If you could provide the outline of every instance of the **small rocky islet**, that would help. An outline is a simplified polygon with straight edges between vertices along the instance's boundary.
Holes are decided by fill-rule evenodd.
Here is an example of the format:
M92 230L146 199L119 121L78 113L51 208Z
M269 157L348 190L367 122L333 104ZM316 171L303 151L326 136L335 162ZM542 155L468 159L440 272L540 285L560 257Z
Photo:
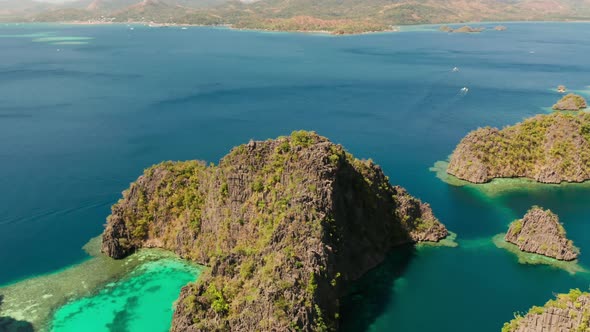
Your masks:
M572 241L567 239L566 232L557 215L549 210L545 210L540 207L535 206L529 210L523 218L515 221L511 224L505 238L506 241L516 245L521 251L538 254L557 259L567 261L575 260L579 254L579 249L574 246Z
M476 28L469 26L464 26L457 28L456 29L446 25L444 25L439 27L439 30L443 32L452 33L477 33L481 32L485 30L485 28Z
M576 94L570 93L560 99L557 103L552 106L552 109L558 111L579 111L587 108L587 103L585 99L581 96ZM558 89L565 92L565 86L562 90L558 88Z
M199 161L167 162L149 168L125 191L121 200L113 206L102 239L102 251L112 258L123 258L140 248L155 247L171 250L186 259L208 266L197 282L183 287L177 303L170 331L230 330L237 331L338 330L339 300L348 284L379 264L399 245L444 239L449 233L434 215L429 205L409 195L405 189L391 185L379 166L370 161L362 161L355 158L338 145L312 132L298 131L287 137L264 141L255 141L236 147L216 165L208 165Z

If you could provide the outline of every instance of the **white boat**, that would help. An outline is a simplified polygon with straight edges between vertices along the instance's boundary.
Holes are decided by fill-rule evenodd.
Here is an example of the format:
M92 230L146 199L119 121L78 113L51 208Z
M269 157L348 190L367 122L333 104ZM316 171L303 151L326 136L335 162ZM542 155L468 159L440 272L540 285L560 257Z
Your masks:
M464 94L468 92L470 90L466 87L464 87L459 91Z
M459 68L457 67L455 67L451 70L454 72L459 72Z
M180 29L184 30L187 30L187 27L183 27Z

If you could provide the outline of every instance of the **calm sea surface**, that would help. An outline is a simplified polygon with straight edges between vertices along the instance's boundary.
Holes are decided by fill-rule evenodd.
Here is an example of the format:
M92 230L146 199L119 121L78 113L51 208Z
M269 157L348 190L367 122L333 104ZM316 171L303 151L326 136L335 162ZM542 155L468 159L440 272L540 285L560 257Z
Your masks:
M393 180L430 204L441 221L458 234L459 248L400 249L383 267L372 272L344 302L343 324L352 331L496 331L517 311L523 311L552 297L551 293L590 287L590 275L581 272L575 275L550 267L519 264L515 256L494 246L490 238L506 230L508 224L535 203L558 212L571 238L582 251L580 265L590 266L590 189L581 185L506 191L492 194L470 187L453 187L439 180L429 169L437 160L444 160L467 132L481 126L505 126L546 110L560 97L553 90L559 83L584 95L590 84L590 24L513 23L506 32L487 31L480 34L448 34L435 31L419 31L340 37L298 34L249 32L207 28L158 28L114 26L0 25L0 230L0 284L55 271L86 259L81 246L101 231L111 205L144 168L161 161L195 159L216 162L234 146L255 139L272 138L299 129L313 130L343 145L358 158L373 158ZM57 312L56 323L88 303L99 303L108 291ZM168 293L176 294L180 285L170 284ZM74 326L82 327L84 316L79 316ZM183 280L191 280L182 268ZM122 281L121 290L130 288Z

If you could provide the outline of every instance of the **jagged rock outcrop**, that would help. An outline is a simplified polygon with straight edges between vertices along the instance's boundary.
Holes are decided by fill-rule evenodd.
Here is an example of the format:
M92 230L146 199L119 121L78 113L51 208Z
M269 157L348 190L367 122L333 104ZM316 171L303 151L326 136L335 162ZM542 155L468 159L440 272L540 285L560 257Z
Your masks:
M367 271L379 264L392 249L399 245L421 241L439 241L449 233L433 214L429 206L410 196L403 188L392 186L379 167L372 162L355 159L341 147L314 133L294 132L291 136L260 142L252 142L235 148L215 166L194 161L184 162L168 162L149 168L124 194L123 198L113 206L103 237L102 251L111 257L120 258L141 247L159 247L173 250L183 257L210 267L197 282L183 288L173 318L171 331L215 331L220 330L243 331L332 330L338 327L339 298L348 282L359 278Z
M524 316L516 314L514 319L503 326L502 332L557 332L586 331L590 330L590 293L582 292L578 289L574 289L567 294L560 294L553 300L548 301L543 307L535 306Z
M587 102L582 96L571 93L560 99L557 103L552 106L553 110L566 111L578 111L587 108Z
M510 226L509 230L505 236L505 240L518 246L520 250L527 252L539 254L561 260L569 261L574 260L578 257L579 252L578 248L574 247L573 242L566 237L566 232L557 215L549 210L544 210L539 207L534 207L526 213L523 219L515 220Z
M557 113L546 115L538 115L513 126L500 129L487 127L478 129L468 134L459 144L451 156L447 172L461 179L474 183L484 183L496 178L514 178L521 177L528 178L544 183L582 182L590 179L590 114L582 112L578 114L567 114Z

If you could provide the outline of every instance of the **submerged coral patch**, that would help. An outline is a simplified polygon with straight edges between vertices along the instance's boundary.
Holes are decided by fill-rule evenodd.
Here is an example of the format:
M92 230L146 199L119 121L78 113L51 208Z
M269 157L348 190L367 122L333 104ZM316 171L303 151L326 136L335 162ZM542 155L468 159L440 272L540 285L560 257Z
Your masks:
M0 39L5 38L17 38L30 39L36 43L47 43L53 45L83 45L87 44L94 39L93 37L77 36L58 36L53 32L40 32L42 33L24 34L8 34L0 35Z
M467 250L477 250L479 251L484 250L488 250L494 248L492 241L490 238L484 237L486 238L480 238L464 240L461 240L460 243L461 248Z
M449 161L437 161L429 170L435 173L437 178L448 184L458 187L466 187L475 189L489 196L496 196L508 192L514 192L518 191L523 192L528 192L534 190L550 190L561 189L565 187L578 188L590 188L590 181L578 183L570 183L566 182L559 184L554 184L542 183L526 178L497 178L485 183L475 184L458 178L446 172L449 164Z
M54 33L52 32L40 32L42 33L24 34L0 34L0 38L24 38L29 39L27 38L37 39L49 37L54 35Z
M427 241L417 243L416 246L417 248L428 247L458 247L460 243L456 242L457 234L449 231L449 235L446 237L437 242Z
M449 161L438 161L428 170L435 173L437 178L448 184L455 186L464 186L469 184L469 182L458 178L452 175L447 173L447 170L449 165Z

